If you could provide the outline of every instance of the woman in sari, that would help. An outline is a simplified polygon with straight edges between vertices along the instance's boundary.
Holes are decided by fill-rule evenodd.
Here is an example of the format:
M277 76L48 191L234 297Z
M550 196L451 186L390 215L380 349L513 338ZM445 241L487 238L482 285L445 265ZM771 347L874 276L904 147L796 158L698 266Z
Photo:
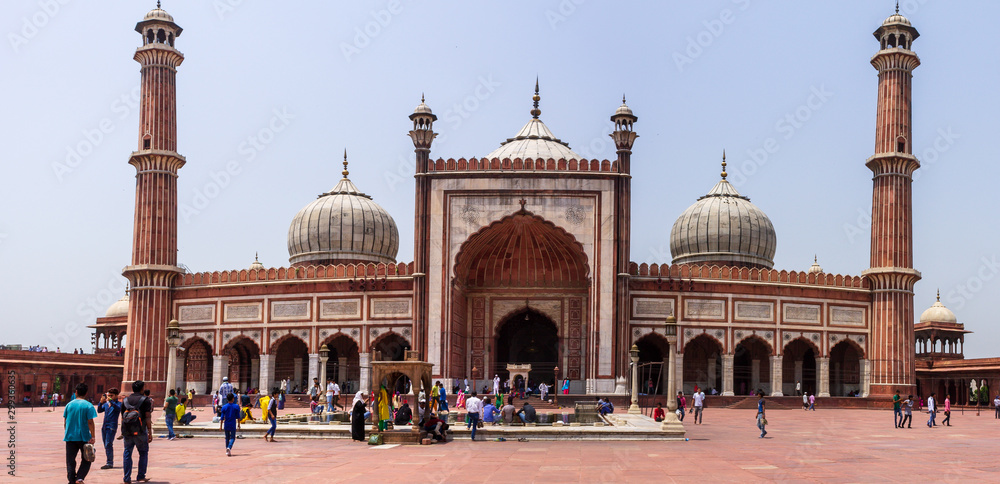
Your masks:
M457 396L456 407L459 408L465 408L465 404L466 396L465 392L461 389L458 390Z
M388 393L385 387L383 385L379 391L377 404L378 416L378 427L381 432L387 429L388 425L392 418L389 402Z
M570 381L569 379L565 379L561 389L564 395L569 395Z
M366 409L364 392L358 391L355 396L352 404L351 419L351 430L352 440L365 442L365 417Z

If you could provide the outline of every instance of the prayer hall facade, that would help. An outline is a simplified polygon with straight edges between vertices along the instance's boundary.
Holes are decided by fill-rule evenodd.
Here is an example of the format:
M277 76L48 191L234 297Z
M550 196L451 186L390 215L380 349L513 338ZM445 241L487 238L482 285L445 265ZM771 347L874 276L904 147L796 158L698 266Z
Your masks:
M720 178L676 220L669 235L673 262L659 266L630 260L632 188L632 151L639 119L624 101L611 116L616 155L612 160L584 160L542 122L537 82L529 120L515 135L479 158L433 158L435 114L423 98L407 122L415 151L415 199L414 216L414 261L395 260L401 239L394 218L350 180L345 152L343 176L329 191L316 184L317 197L290 218L287 267L267 268L257 261L243 269L189 274L177 266L177 175L187 160L177 152L176 77L184 56L174 45L182 30L168 13L157 7L135 26L143 41L133 58L141 64L141 108L138 145L128 161L137 170L132 262L123 271L131 286L126 302L97 323L103 348L119 348L126 335L123 385L139 378L162 390L168 382L167 322L178 320L181 338L171 380L202 393L217 388L225 375L240 388L270 388L287 379L290 391L326 374L353 389L368 387L370 362L415 356L433 365L433 378L449 383L507 377L507 364L532 364L530 380L569 380L572 394L626 393L631 371L630 348L637 347L643 389L662 394L669 374L668 355L675 354L675 379L688 394L695 386L729 396L761 389L772 395L793 394L797 385L819 396L888 396L896 390L915 393L916 369L913 286L921 278L912 263L911 176L919 167L911 141L911 80L919 59L910 46L919 34L905 17L893 14L875 31L879 49L870 61L878 72L875 151L864 163L874 173L871 254L867 269L855 276L827 274L817 263L803 271L774 269L777 234L766 214L727 181L724 156ZM663 194L638 194L646 203Z

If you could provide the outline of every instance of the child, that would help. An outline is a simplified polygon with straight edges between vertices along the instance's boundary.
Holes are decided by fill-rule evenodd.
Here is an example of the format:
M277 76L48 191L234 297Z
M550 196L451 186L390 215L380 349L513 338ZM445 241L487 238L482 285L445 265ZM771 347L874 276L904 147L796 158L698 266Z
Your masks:
M232 456L231 450L236 438L236 432L241 428L239 423L241 410L239 405L235 403L235 399L233 394L229 394L225 397L228 403L222 406L220 424L220 430L224 430L226 450L226 456Z

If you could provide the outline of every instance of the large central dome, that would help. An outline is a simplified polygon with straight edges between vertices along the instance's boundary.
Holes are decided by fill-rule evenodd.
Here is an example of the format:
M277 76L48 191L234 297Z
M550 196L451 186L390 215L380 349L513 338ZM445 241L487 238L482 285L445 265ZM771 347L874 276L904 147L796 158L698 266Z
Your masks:
M532 117L515 136L504 141L499 148L486 155L486 159L540 159L568 160L572 159L581 160L581 156L571 150L567 143L557 138L539 118L541 112L538 105L540 99L537 80L533 97L534 107L530 112Z
M753 204L748 197L742 196L725 178L727 173L723 171L721 180L709 192L686 210L676 221L671 229L670 248L674 264L712 264L738 266L772 268L776 245L776 235L772 224L766 214Z
M324 193L297 213L290 226L288 234L288 248L291 265L311 265L353 263L394 263L399 244L398 229L391 215L360 190L347 178L346 152L344 177L330 192Z

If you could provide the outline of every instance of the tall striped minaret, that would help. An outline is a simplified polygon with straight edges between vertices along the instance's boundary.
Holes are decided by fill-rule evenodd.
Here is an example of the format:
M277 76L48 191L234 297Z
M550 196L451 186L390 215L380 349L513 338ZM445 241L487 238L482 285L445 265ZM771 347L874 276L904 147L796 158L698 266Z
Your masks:
M921 274L913 269L912 232L912 173L921 166L913 154L911 100L912 71L921 63L910 47L919 34L907 19L899 14L898 7L895 15L889 16L874 34L880 43L880 50L870 61L878 71L879 86L876 124L875 153L865 164L873 173L873 194L870 268L864 272L872 291L872 320L868 359L870 363L869 396L888 399L898 389L904 395L915 392L915 366L913 289Z
M166 327L171 317L172 287L175 276L180 272L177 262L177 173L186 160L176 152L177 131L175 70L185 58L173 45L182 30L167 12L161 9L158 1L157 8L149 12L134 29L142 35L143 43L136 51L134 58L141 66L140 122L137 151L132 153L129 162L137 171L132 262L122 272L131 285L123 384L129 393L132 381L143 380L154 395L161 395L165 390L167 371Z

